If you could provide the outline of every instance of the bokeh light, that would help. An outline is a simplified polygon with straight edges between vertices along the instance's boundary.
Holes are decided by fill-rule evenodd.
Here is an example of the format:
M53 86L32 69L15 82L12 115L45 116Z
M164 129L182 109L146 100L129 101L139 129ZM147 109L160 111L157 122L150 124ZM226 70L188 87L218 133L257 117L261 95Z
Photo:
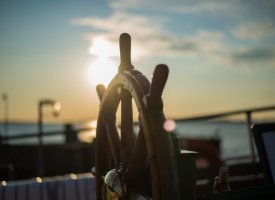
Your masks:
M168 132L173 132L176 128L176 122L173 120L166 120L163 125L163 128Z

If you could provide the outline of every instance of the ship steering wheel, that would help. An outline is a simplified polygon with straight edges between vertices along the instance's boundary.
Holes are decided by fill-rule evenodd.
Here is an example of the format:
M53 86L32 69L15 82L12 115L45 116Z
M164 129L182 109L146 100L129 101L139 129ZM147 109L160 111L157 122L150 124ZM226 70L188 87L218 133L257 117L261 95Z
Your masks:
M130 59L131 49L131 39L129 34L123 33L120 37L120 46L121 62L117 74L106 88L102 85L97 85L97 90L100 101L100 108L98 118L96 134L96 188L97 200L106 199L152 199L156 200L169 199L178 199L178 189L176 167L172 142L171 135L164 130L163 125L165 121L165 117L163 111L163 103L161 97L168 75L169 70L167 66L163 64L156 66L151 83L142 73L134 69ZM138 124L134 123L133 116L133 105L138 112ZM134 124L139 130L134 132ZM120 115L120 122L116 121Z

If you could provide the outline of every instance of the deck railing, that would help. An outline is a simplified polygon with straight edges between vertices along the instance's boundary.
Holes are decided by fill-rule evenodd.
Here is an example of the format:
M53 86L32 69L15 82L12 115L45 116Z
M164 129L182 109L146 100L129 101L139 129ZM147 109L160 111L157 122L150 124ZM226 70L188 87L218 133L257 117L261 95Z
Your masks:
M15 197L15 190L22 192L23 196L35 199L38 199L36 195L40 196L44 194L43 198L46 199L51 197L68 199L68 197L75 199L86 199L90 194L89 198L91 199L95 198L94 189L94 179L90 174L86 177L82 177L75 182L74 177L62 179L62 181L56 181L56 179L46 179L42 183L31 180L23 184L17 184L20 182L9 183L6 187L4 182L0 188L0 198L5 199L20 199ZM263 175L259 165L256 161L256 154L252 136L250 126L254 123L252 118L254 113L273 111L275 110L275 106L267 106L263 107L240 110L225 112L209 115L185 118L175 119L176 122L191 122L207 120L213 120L236 115L244 114L246 118L246 125L249 136L250 146L252 156L252 163L243 163L230 166L230 176L229 183L233 189L238 188L260 185L264 183ZM212 190L213 179L217 174L220 167L216 166L197 169L197 182L196 187L198 200L204 194L209 194ZM31 134L23 134L14 136L4 137L1 138L3 142L20 139L33 138L37 138L40 136L36 133ZM65 135L65 131L52 131L43 133L43 137L59 135L61 134ZM86 128L82 129L76 129L75 132L88 131L93 129L90 128ZM59 189L55 190L48 190L53 185L58 186ZM89 188L83 189L88 184L90 184ZM43 191L43 194L36 192L38 191Z
M41 199L46 200L96 200L95 191L95 178L89 173L86 174L72 174L61 176L46 178L42 179L38 177L36 178L20 181L15 181L7 182L3 181L0 184L0 200L37 200Z
M269 111L273 111L275 110L275 106L273 105L271 106L259 107L255 108L238 110L226 112L223 112L209 115L199 116L185 118L173 119L177 122L190 122L206 120L210 120L233 116L236 115L245 114L246 118L246 124L249 138L249 142L250 146L252 162L255 163L256 159L256 153L250 128L253 122L252 117L253 114L256 113ZM7 145L8 141L10 141L19 139L34 138L38 138L39 140L39 134L35 133L29 134L31 133L25 133L27 134L13 135L15 136L2 137L0 143L6 143ZM43 137L53 136L63 134L65 137L65 131L50 131L52 132L47 132L43 133ZM90 128L84 128L80 129L74 129L73 131L76 133L83 131L88 131L93 129Z
M254 145L253 138L251 130L251 125L253 124L252 115L254 113L264 112L271 111L275 111L275 105L271 105L271 106L260 107L248 109L244 109L231 111L218 113L209 115L199 116L183 118L175 119L176 122L189 122L194 121L211 120L220 118L233 116L236 115L245 114L246 118L246 123L248 134L249 142L251 153L252 161L255 162L256 160L256 153Z

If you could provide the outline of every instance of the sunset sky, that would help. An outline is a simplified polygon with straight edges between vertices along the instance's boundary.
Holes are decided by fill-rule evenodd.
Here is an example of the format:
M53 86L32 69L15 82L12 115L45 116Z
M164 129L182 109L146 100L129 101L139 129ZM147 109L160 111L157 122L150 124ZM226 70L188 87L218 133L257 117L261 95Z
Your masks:
M116 1L57 0L53 1L45 0L10 0L0 2L0 94L7 93L9 101L9 119L14 120L32 121L37 119L37 101L46 97L56 99L62 103L62 112L57 121L61 122L70 121L75 122L97 117L99 102L95 89L97 83L111 80L106 78L113 77L119 64L118 43L119 34L126 32L132 36L132 50L133 66L149 78L155 66L160 63L164 63L169 66L170 72L163 96L165 114L168 118L183 117L271 105L275 105L275 1L269 0L247 0L215 1L173 0L169 1L159 0L122 0ZM0 102L0 120L4 119L4 100ZM54 120L49 114L47 120Z

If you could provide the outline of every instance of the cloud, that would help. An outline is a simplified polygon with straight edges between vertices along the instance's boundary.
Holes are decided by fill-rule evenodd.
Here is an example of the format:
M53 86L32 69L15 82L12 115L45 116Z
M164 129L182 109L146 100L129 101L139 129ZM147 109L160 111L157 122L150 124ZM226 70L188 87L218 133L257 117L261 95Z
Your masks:
M181 13L190 13L194 14L209 13L216 14L217 12L222 13L226 13L231 12L231 10L237 6L227 1L189 1L189 3L187 4L182 4L174 6L171 6L170 9L171 11ZM238 6L237 8L239 9L242 7ZM240 3L236 2L237 3L239 4Z
M135 32L135 34L140 35L150 35L155 34L155 33L160 31L160 27L155 23L154 23L148 18L146 16L134 14L130 14L125 12L115 12L114 14L109 17L103 18L91 17L75 19L72 22L73 24L83 26L87 26L93 29L95 30L93 31L101 32L102 34L107 33L109 36L116 35L117 38L117 33L126 32ZM110 40L113 37L109 37Z
M252 47L240 47L236 49L231 49L225 52L222 52L218 54L219 55L214 58L219 58L221 59L216 59L217 63L220 63L222 67L223 66L232 68L248 69L261 67L264 68L274 68L275 64L275 48L273 47L262 46L258 47L259 46L254 46Z
M111 7L115 10L134 10L141 9L144 11L163 11L167 12L186 13L196 14L209 13L215 14L220 13L227 13L232 14L232 12L236 13L240 12L247 11L251 6L244 3L245 1L236 0L226 1L218 0L220 1L214 0L210 0L206 1L200 0L169 0L171 1L161 0L119 0L117 1L113 1L110 3ZM251 1L249 4L253 4Z
M251 18L255 14L259 17L268 15L273 16L275 5L275 1L265 0L257 0L253 1L241 0L210 0L206 1L202 0L174 0L172 4L171 1L162 1L166 3L165 7L169 9L174 12L183 13L201 14L205 13L215 15L221 15L222 18L225 14L233 17L237 17L241 19L243 15L250 15Z
M140 0L121 0L113 1L111 0L110 4L113 9L118 10L125 10L144 6L144 4L148 4L148 2L142 0L138 1Z
M80 18L72 20L73 25L90 27L92 30L84 35L85 40L92 44L98 36L103 37L114 45L118 45L118 38L121 33L126 32L132 36L132 54L134 59L153 57L176 57L181 59L187 57L191 57L213 66L232 65L237 66L252 65L269 63L274 63L272 48L266 47L260 40L266 38L274 37L274 26L273 22L268 15L262 18L263 8L274 6L265 1L257 8L256 3L248 3L245 1L208 1L195 1L191 0L183 1L178 0L166 1L162 0L158 1L132 0L121 0L119 1L110 1L110 6L113 11L109 16L103 17L92 17ZM206 12L212 15L228 13L234 20L241 19L237 21L233 21L222 15L221 21L225 22L224 26L220 24L216 25L207 15L199 15ZM178 21L182 27L184 22L192 24L187 31L178 32L170 30L171 21L176 22ZM181 21L178 17L185 13L207 17L188 22L188 17ZM245 20L240 16L250 13L255 13L259 16L258 21L243 23L243 21L254 20L251 18ZM249 43L250 48L244 44L232 39L232 33L236 38L250 40L255 40L253 44ZM234 29L228 29L226 23L233 25L237 23ZM171 11L176 14L166 13ZM204 25L209 23L210 26Z
M232 57L233 61L238 62L254 63L257 62L273 62L274 64L275 58L275 48L271 48L264 47L260 48L248 48L240 50L232 55Z
M238 26L232 30L233 35L237 38L241 39L252 40L260 40L271 36L275 38L275 26L272 22L271 20L267 19L263 21L251 22L245 24L243 23Z
M151 19L143 15L139 15L125 12L115 12L112 16L105 18L100 18L92 17L75 19L71 22L75 25L87 26L93 29L93 33L85 35L85 39L92 43L96 36L100 35L111 42L117 43L118 37L122 32L128 32L134 39L135 47L139 53L139 56L193 56L199 53L205 53L217 52L221 47L221 41L224 35L220 32L208 31L199 31L193 35L177 35L167 31L165 29L162 25L161 18L157 23Z
M85 35L85 39L92 43L95 38L100 35L110 42L118 44L118 38L121 33L126 32L130 34L136 40L135 44L137 44L136 48L138 49L139 54L148 54L147 47L149 46L156 45L157 42L159 47L165 48L164 47L166 44L166 34L164 34L162 28L158 24L154 23L148 18L146 16L131 14L124 12L115 12L112 16L104 18L91 17L75 19L71 21L74 25L85 26L90 27L93 31L93 32ZM156 41L156 37L162 37L161 41ZM144 43L146 45L143 47Z

